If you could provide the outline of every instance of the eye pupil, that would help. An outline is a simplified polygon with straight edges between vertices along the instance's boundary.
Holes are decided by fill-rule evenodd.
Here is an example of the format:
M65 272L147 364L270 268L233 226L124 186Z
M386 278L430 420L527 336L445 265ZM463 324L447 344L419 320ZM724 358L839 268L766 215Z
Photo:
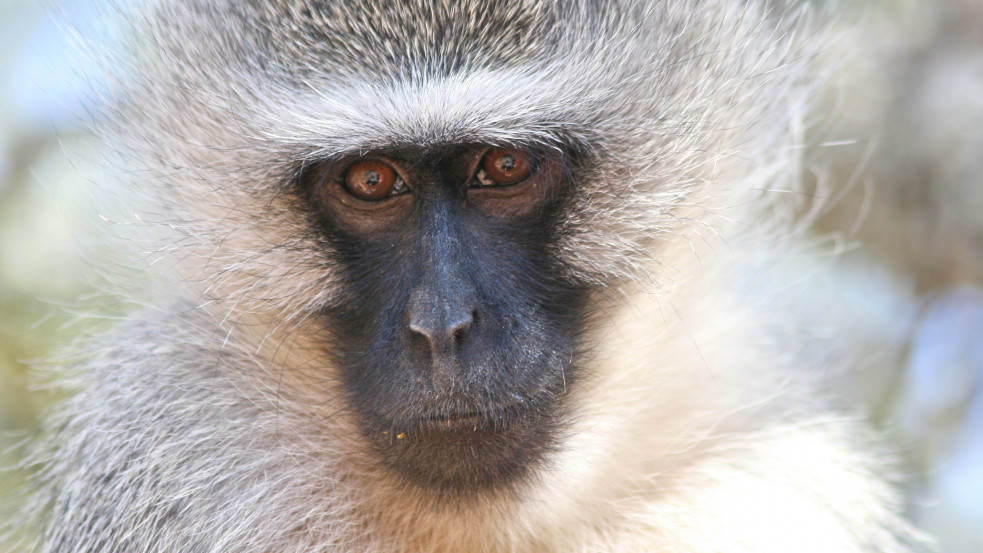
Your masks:
M368 187L374 187L378 185L381 181L381 177L378 171L372 170L368 170L363 173L363 184Z
M512 155L505 155L500 158L497 164L500 169L505 172L509 172L516 168L516 158Z

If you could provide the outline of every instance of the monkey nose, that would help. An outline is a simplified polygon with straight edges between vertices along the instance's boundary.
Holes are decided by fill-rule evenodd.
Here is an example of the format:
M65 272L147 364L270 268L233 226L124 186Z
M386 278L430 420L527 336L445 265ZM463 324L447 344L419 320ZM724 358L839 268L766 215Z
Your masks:
M468 338L477 316L477 312L473 303L462 298L451 298L418 290L411 295L408 308L409 328L412 332L424 338L430 347L431 354L437 357L455 356L459 347Z

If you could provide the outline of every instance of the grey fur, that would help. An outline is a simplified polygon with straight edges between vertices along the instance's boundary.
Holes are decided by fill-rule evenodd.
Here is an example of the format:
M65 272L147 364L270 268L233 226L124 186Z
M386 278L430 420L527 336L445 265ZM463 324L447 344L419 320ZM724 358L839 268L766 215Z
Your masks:
M819 394L822 376L808 344L782 343L781 321L743 291L756 268L781 255L796 232L793 207L765 190L795 190L798 164L795 143L810 95L809 63L817 45L806 8L781 2L723 0L661 1L279 1L167 0L131 17L139 52L119 67L120 101L106 135L128 158L127 172L161 209L162 256L172 260L172 295L91 346L91 359L71 372L78 393L61 407L37 456L45 467L36 512L47 512L41 552L272 553L438 551L792 551L781 538L787 510L803 552L907 552L908 532L895 516L895 500L853 420L834 409ZM450 502L404 485L376 466L354 429L323 347L332 340L311 321L321 307L337 300L332 247L315 233L291 183L304 163L377 148L445 142L573 144L589 159L566 217L560 255L577 275L598 287L595 374L571 391L572 443L537 477L511 493ZM734 526L717 511L743 516L744 501L727 508L731 486L747 478L749 491L794 500ZM830 458L805 466L793 463L795 441L823 445ZM624 348L604 330L635 308L635 335ZM655 297L686 324L652 320L640 298ZM687 362L699 340L707 364ZM642 361L617 362L637 346Z

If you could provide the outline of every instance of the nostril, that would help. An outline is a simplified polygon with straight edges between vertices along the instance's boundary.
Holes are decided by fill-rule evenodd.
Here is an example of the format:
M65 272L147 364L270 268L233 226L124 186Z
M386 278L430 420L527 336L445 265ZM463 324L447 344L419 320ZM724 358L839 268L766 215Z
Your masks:
M468 319L460 322L457 328L454 329L453 334L453 338L458 347L466 339L478 318L478 314L477 310L472 310Z
M476 312L472 311L470 315L460 320L455 324L453 326L451 336L455 344L459 346L467 337L474 323Z
M460 327L454 330L452 336L455 343L459 346L467 337L470 331L471 324Z

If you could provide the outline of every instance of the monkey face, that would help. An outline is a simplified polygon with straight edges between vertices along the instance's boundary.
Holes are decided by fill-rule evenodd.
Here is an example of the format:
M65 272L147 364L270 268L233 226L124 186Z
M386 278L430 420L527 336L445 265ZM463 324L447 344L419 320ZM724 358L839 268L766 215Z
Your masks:
M385 463L415 483L447 489L471 489L499 485L523 473L549 448L567 382L575 377L574 354L586 287L563 276L569 273L550 252L558 231L555 218L573 184L562 169L566 160L517 148L496 148L465 145L425 151L395 151L316 165L303 176L303 185L314 208L314 220L338 253L342 290L323 313L339 350L335 353L349 401L365 435Z

